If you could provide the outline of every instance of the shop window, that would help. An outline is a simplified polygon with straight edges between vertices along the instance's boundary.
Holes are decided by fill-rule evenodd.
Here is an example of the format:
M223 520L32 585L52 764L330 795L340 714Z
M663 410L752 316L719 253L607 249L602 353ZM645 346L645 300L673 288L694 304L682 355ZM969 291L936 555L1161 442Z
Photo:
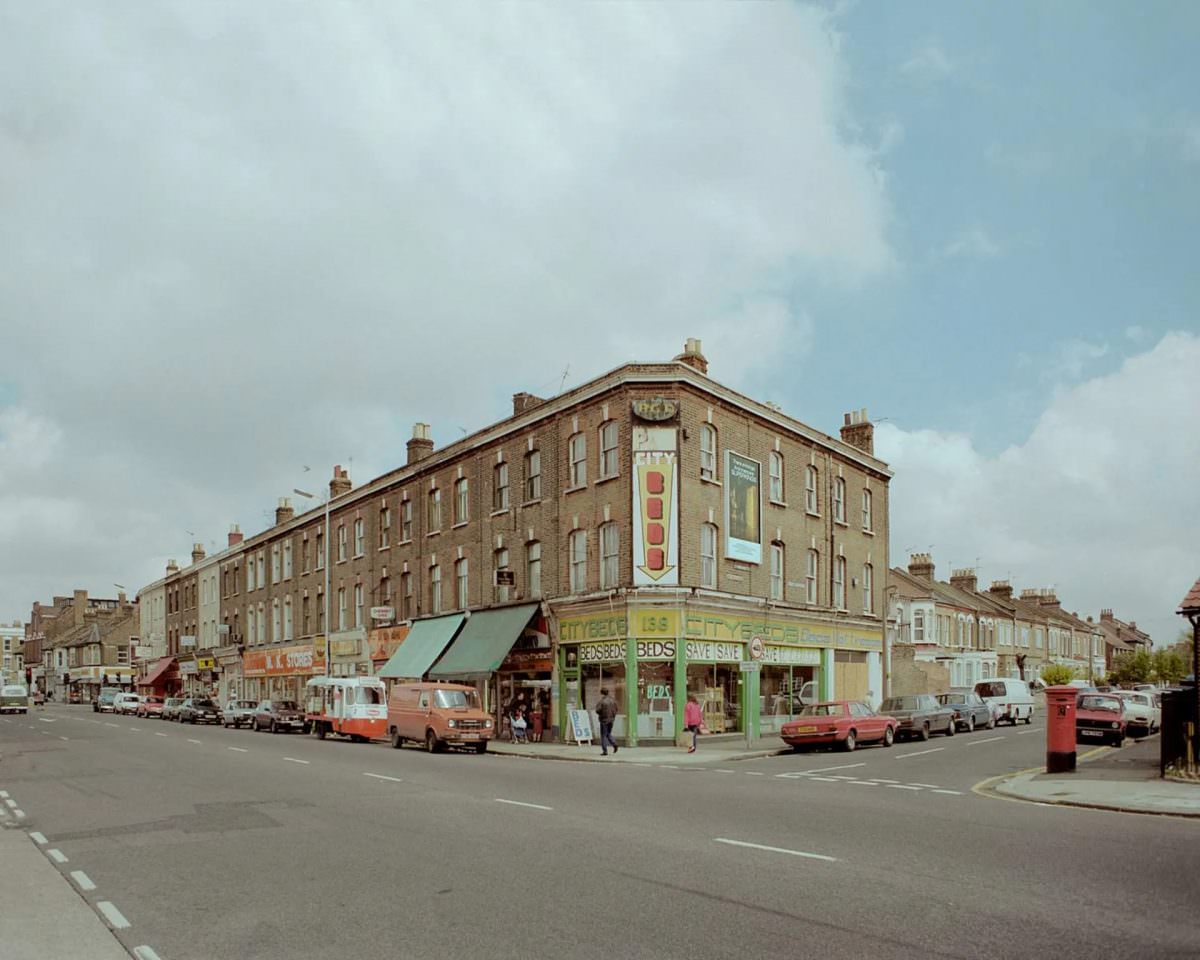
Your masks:
M637 735L642 738L673 738L675 726L675 710L673 690L674 676L674 665L670 662L639 662L638 667L638 692Z
M614 721L613 736L619 738L627 737L629 719L626 712L626 669L624 663L586 664L580 670L582 704L590 713L594 732L597 740L599 736L599 721L595 714L596 706L601 698L601 689L607 689L609 695L618 703L618 712Z
M718 532L715 524L701 524L700 549L701 565L700 586L712 589L717 588L717 564L716 560Z
M736 664L715 664L689 663L687 667L687 693L695 696L702 709L704 724L713 734L741 730L741 677Z
M524 476L524 501L534 501L540 499L542 494L541 487L541 474L540 451L535 449L527 452L524 458L525 471Z
M763 733L779 731L784 723L798 715L803 705L819 700L818 668L814 666L792 666L763 663L760 669L759 707L760 711L760 728Z

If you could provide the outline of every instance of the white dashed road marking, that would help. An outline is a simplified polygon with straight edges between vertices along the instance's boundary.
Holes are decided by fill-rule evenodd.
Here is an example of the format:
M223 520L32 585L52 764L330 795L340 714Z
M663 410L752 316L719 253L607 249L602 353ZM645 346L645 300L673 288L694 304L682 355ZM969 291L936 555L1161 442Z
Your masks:
M924 788L920 787L900 784L896 783L886 785L890 788L913 791L918 791Z
M24 819L26 815L23 810L18 809L14 809L13 814L19 819Z
M97 901L96 906L114 929L125 929L131 926L129 922L111 902L107 901Z
M364 776L375 779L399 783L404 781L400 778L366 772L364 772Z
M133 953L136 960L161 960L158 954L149 946L143 945L134 948Z
M310 764L310 761L288 757L282 757L283 760L299 764L308 765Z
M229 746L227 750L245 753L249 751L245 748L244 748Z
M55 848L51 848L47 852L51 859L60 864L68 862L68 858L59 850Z
M924 755L944 750L946 748L940 747L899 755L895 759L905 759Z
M104 725L110 727L116 728L120 726L117 723L105 722Z
M29 834L32 839L40 846L47 844L47 838L42 833L34 831Z
M193 744L201 744L201 740L191 739L190 738L186 741Z
M553 811L552 807L543 805L518 801L510 800L499 798L495 798L495 802L547 811Z
M156 732L155 735L158 736L162 737L166 737L169 736L165 733L160 732Z
M59 739L64 741L68 741L69 739L68 737L64 736L60 736Z
M72 871L71 875L81 889L85 891L92 891L96 889L96 885L90 879L83 871Z
M969 741L968 746L972 745L976 745L999 741L1005 739L1004 735L995 737Z
M131 732L141 732L141 728L136 728L130 727Z
M866 765L865 762L847 764L807 770L802 772L807 774L822 773L838 770L861 767Z
M914 782L910 782L910 785L921 788L934 789L938 786L921 783Z
M827 777L814 776L807 779L816 782L837 783L842 782L836 779Z
M17 803L14 799L6 798L4 803L10 808L17 808Z
M837 858L819 854L735 840L724 838L714 838L714 842L735 846L760 850L790 855L804 858L820 860L828 862L837 862Z
M963 795L960 791L951 790L947 789L936 788L931 791L938 794L955 795Z

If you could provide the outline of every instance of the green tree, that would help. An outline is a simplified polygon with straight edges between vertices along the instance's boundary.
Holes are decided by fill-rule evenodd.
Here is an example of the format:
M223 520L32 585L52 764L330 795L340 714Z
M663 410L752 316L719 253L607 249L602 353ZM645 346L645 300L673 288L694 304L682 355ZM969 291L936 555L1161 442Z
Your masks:
M1124 685L1128 684L1149 682L1152 678L1154 666L1150 652L1144 649L1118 653L1113 659L1113 664L1108 677L1110 681Z
M1074 669L1066 665L1052 664L1043 668L1041 672L1041 679L1048 685L1052 686L1065 684L1076 678L1076 673Z
M1189 673L1188 662L1176 646L1167 649L1155 651L1152 656L1153 671L1156 680L1165 683L1176 683Z

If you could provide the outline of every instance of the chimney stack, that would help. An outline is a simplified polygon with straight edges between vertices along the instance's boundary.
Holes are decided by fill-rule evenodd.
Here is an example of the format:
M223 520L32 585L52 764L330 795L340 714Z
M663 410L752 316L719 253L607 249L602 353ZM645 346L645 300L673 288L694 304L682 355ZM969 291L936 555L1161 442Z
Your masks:
M976 570L969 568L962 568L964 569L953 570L950 582L951 586L973 594L977 589L977 579Z
M171 575L179 572L179 566L174 558L168 560L166 567L166 575Z
M289 521L294 518L295 512L288 497L284 497L279 498L277 507L275 513L275 524L276 526Z
M407 465L411 465L425 458L433 451L434 445L429 433L430 428L428 424L418 422L413 425L412 437L407 443Z
M673 358L673 362L681 362L691 367L704 375L708 374L708 362L702 352L702 344L700 339L694 338L688 338L686 342L682 353Z
M243 534L240 530L240 526L237 524L232 524L228 536L228 546L232 547L242 542L244 538Z
M544 399L526 392L513 393L513 416L518 415L528 410L538 406L545 402Z
M909 574L914 577L930 581L934 580L935 566L930 555L926 553L915 553L910 558L908 569Z
M1040 606L1055 609L1060 609L1060 603L1053 588L1030 588L1022 591L1020 597L1024 601L1033 603Z
M866 407L856 411L852 411L844 415L844 422L840 431L843 442L862 450L873 457L873 425L868 418Z
M87 606L88 595L86 590L75 590L73 598L73 618L76 626L82 625L85 621L85 614Z
M191 554L191 562L194 565L204 559L206 555L205 549L202 543L194 543Z
M989 588L989 593L993 594L1009 601L1012 597L1012 587L1010 582L1006 580L993 581Z
M348 472L339 465L335 465L332 478L329 485L329 494L331 500L336 498L350 491L352 487L352 483L348 475Z

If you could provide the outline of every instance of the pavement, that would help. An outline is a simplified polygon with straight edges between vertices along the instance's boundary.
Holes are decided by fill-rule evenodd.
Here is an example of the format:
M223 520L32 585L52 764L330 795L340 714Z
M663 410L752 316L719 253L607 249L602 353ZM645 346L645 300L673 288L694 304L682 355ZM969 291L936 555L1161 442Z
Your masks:
M598 745L580 745L575 743L545 742L523 744L506 741L491 741L489 751L500 755L542 759L585 762L657 764L670 763L688 765L762 758L793 752L776 736L752 740L748 747L744 737L701 738L696 753L688 753L686 748L674 746L650 746L622 747L615 753L601 754Z
M1038 803L1090 808L1127 813L1158 814L1200 818L1200 784L1159 778L1159 738L1154 736L1127 745L1120 749L1101 747L1081 755L1075 772L1066 774L1047 774L1038 770L1023 771L979 786L1006 797Z

